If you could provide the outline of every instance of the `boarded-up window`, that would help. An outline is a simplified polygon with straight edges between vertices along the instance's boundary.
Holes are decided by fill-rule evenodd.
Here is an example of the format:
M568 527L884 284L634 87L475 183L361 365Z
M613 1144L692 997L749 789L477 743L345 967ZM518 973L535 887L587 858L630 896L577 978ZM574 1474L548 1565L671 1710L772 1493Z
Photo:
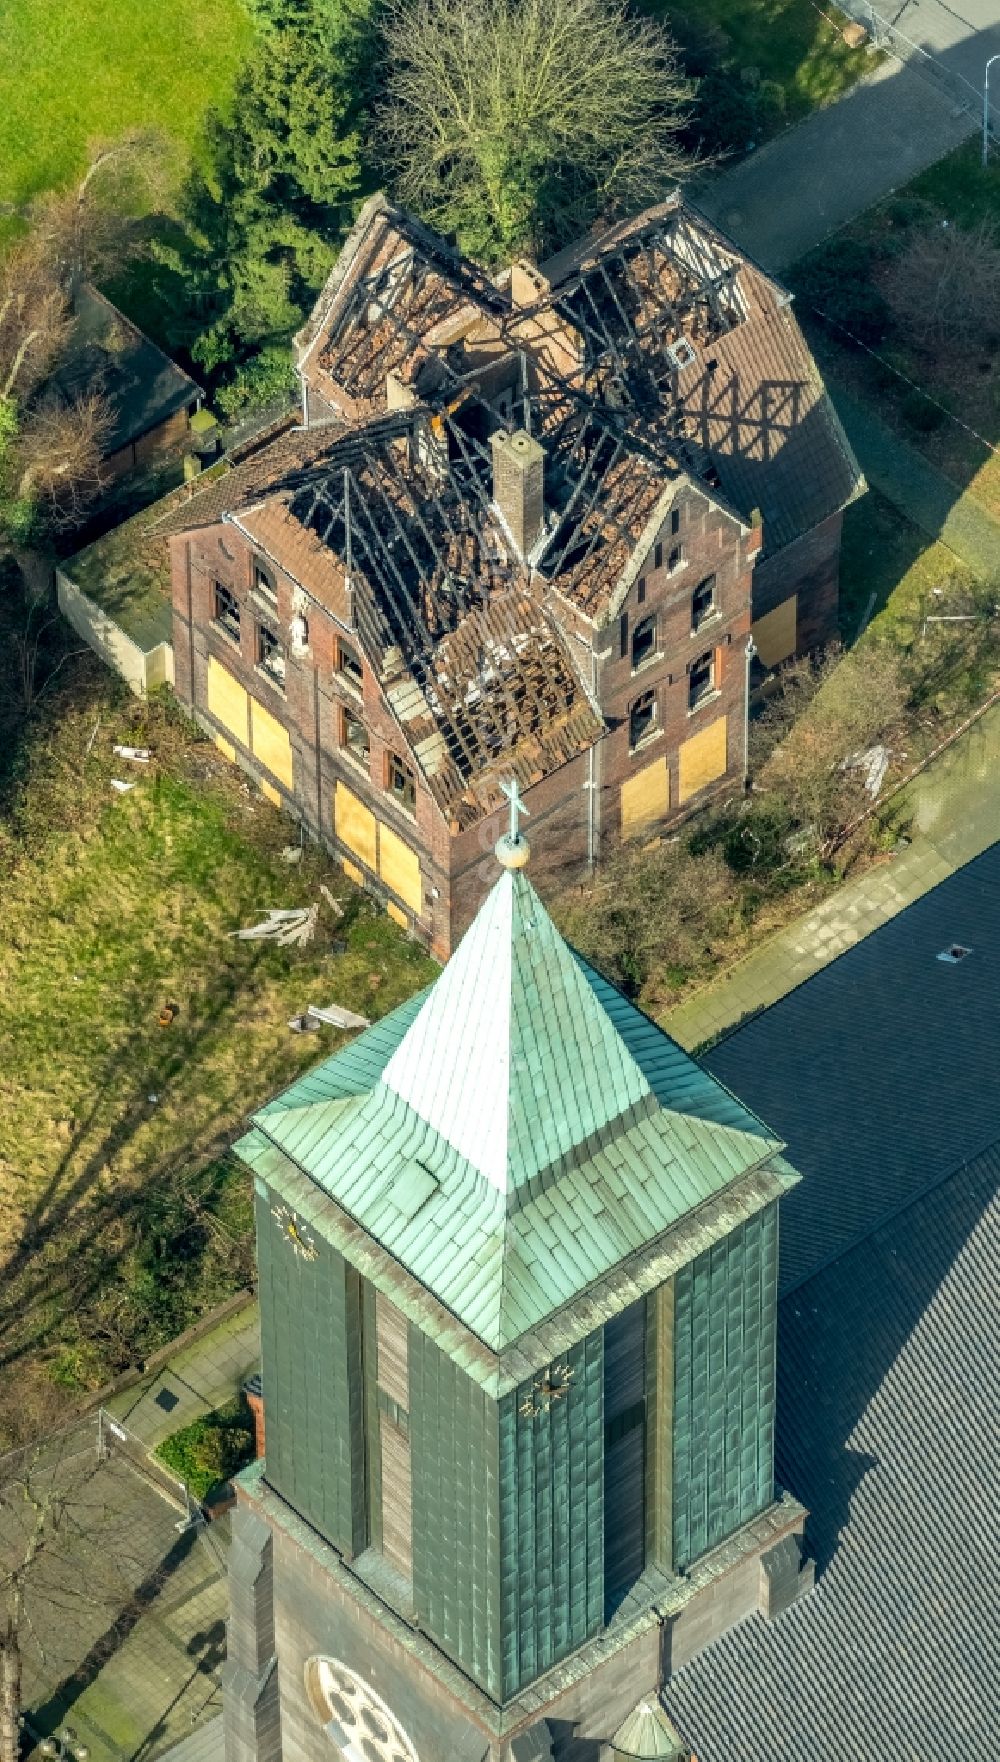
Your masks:
M645 1303L642 1299L606 1325L604 1332L604 1384L605 1446L604 1469L605 1619L609 1617L644 1569L645 1542Z
M795 653L797 638L797 595L794 594L752 625L752 634L762 665L766 668L774 667Z
M727 765L727 718L722 716L683 743L679 750L679 799L681 804L726 772Z
M251 723L252 749L255 756L265 768L291 791L293 787L293 768L291 743L287 729L255 700L251 700Z
M339 781L336 787L335 810L335 833L340 842L361 858L370 870L375 871L377 866L376 853L376 819L374 813L351 791Z
M244 748L249 747L248 719L249 698L245 688L211 655L208 662L207 706L209 713L231 733Z
M408 1325L406 1317L380 1292L376 1292L376 1375L379 1393L380 1454L383 1552L387 1560L409 1579L412 1573L412 1510L411 1457L409 1433Z
M386 885L416 914L420 913L422 902L420 869L418 855L388 827L380 827L379 851L379 871Z
M661 757L624 782L621 788L621 829L623 838L634 836L646 830L665 816L669 809L670 801L669 772L666 757Z

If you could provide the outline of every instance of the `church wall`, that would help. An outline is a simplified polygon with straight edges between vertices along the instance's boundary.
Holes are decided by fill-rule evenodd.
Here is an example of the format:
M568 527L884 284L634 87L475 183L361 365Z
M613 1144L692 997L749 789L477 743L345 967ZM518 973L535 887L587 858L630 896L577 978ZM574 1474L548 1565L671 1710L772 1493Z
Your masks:
M411 1747L402 1751L404 1762L481 1762L489 1752L489 1739L438 1680L415 1661L412 1649L402 1645L386 1622L373 1616L325 1567L321 1542L308 1551L276 1525L274 1529L274 1566L275 1624L281 1711L282 1762L335 1762L338 1752L323 1729L323 1722L306 1689L306 1669L309 1659L326 1658L348 1670L386 1704L403 1729ZM368 1736L376 1762L393 1762L398 1751L390 1745L379 1748L369 1731Z
M675 1275L674 1346L673 1548L675 1570L682 1570L772 1502L773 1492L777 1246L777 1208L773 1204Z
M501 1694L498 1414L496 1404L427 1337L411 1325L409 1336L413 1510L413 1585L415 1606L423 1627L463 1669L495 1699Z
M257 1247L262 1336L262 1374L267 1430L267 1479L294 1509L349 1557L364 1547L364 1451L360 1357L360 1280L341 1255L318 1235L309 1238L308 1255L298 1251L282 1229L282 1217L273 1217L274 1195L257 1190Z
M546 1405L534 1383L526 1383L500 1402L500 1535L504 1697L512 1696L599 1630L603 1622L604 1432L603 1373L603 1334L597 1331L571 1350L549 1375L568 1378L567 1393Z

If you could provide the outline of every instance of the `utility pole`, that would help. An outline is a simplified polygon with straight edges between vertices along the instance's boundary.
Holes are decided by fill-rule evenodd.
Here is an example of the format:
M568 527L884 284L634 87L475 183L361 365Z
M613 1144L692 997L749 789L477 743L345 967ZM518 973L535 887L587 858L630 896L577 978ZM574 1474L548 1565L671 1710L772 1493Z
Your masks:
M983 106L982 143L982 166L986 168L988 161L989 111L989 83L990 69L994 62L1000 59L1000 53L989 58L986 64L984 82Z
M745 655L744 745L743 782L744 793L749 794L751 785L749 760L750 687L752 663L758 652L757 648L751 634L747 640Z

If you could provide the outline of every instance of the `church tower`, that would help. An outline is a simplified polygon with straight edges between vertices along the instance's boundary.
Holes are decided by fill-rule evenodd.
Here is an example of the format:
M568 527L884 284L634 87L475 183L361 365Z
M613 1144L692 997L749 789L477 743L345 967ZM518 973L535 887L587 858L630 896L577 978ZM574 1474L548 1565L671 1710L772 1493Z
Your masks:
M261 1109L237 1150L255 1173L266 1455L240 1479L232 1555L225 1725L228 1762L610 1762L619 1755L667 1755L660 1693L672 1672L731 1623L759 1608L770 1617L809 1583L802 1557L803 1508L773 1485L778 1200L798 1179L765 1126L565 945L523 871L528 848L512 820L495 886L439 979Z

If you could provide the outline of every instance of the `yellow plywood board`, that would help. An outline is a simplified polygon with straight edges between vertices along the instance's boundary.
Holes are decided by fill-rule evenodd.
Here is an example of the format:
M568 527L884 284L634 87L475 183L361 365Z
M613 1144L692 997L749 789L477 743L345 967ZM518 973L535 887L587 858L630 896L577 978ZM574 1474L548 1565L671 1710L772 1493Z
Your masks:
M215 738L215 744L222 755L231 763L235 763L237 756L235 747L227 740L222 736L216 733Z
M287 729L254 699L251 703L251 722L252 750L255 756L290 792L293 788L293 766L291 742Z
M752 625L752 635L762 663L767 668L774 667L795 653L797 638L797 594L794 594Z
M262 796L274 806L278 808L282 807L282 799L278 790L272 785L266 781L262 781L260 785Z
M682 743L679 752L679 801L683 803L726 772L727 764L727 718L722 715L705 728Z
M342 859L342 865L343 871L346 877L356 885L360 887L364 885L364 876L361 870L347 859Z
M211 655L208 662L207 707L210 714L237 738L240 744L245 748L249 745L248 730L248 716L249 700L247 690Z
M376 843L376 819L374 813L352 792L341 781L336 785L335 808L335 833L339 840L365 863L371 871L377 870ZM359 883L363 878L359 875Z
M387 913L391 920L403 929L409 929L409 921L404 911L392 901L388 901L386 907Z
M669 772L666 757L662 756L625 781L621 787L621 829L623 838L632 837L644 831L667 814L670 804Z
M416 852L384 824L380 829L379 860L379 871L384 882L415 914L419 914L422 906L422 893L419 860Z

